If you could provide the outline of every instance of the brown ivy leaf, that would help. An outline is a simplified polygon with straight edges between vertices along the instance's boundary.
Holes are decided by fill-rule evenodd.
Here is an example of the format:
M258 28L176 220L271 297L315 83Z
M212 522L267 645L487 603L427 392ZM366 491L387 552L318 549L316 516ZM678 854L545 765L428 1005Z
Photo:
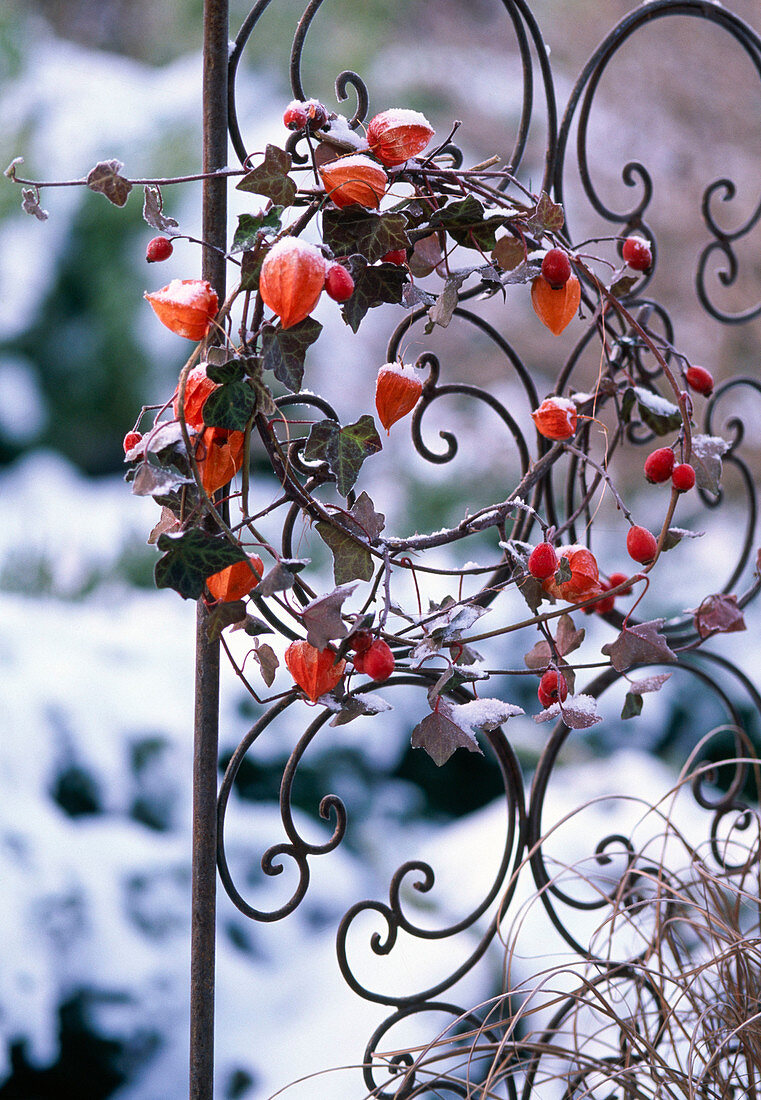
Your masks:
M272 569L265 574L256 591L257 596L265 597L273 595L275 592L288 590L293 586L295 574L309 564L310 559L281 559Z
M545 670L552 660L552 652L549 643L544 639L540 639L524 657L524 662L529 669L536 670Z
M177 220L163 214L163 197L158 185L145 185L144 194L143 217L147 224L161 233L169 232L178 227Z
M415 277L422 278L432 273L442 261L443 255L437 233L433 233L416 241L413 248L412 254L409 259L409 267L411 274Z
M411 736L411 744L413 748L423 748L431 757L437 766L442 766L457 748L461 747L475 753L482 754L474 735L458 725L447 716L441 706L438 712L432 712L415 727Z
M637 681L632 681L629 685L629 692L635 695L641 695L647 693L659 691L662 687L671 677L673 673L659 673Z
M555 637L555 642L559 656L565 656L577 649L583 642L585 635L585 628L576 629L570 614L563 614L558 621L557 631Z
M376 511L372 500L364 490L359 496L349 513L357 528L359 533L370 540L377 538L385 527L385 515Z
M151 531L147 541L149 545L153 545L157 542L160 535L166 532L180 531L180 523L172 510L162 505L161 518Z
M673 662L678 659L670 648L666 639L659 631L665 622L664 618L642 623L635 627L625 628L616 640L601 647L601 653L610 657L613 667L620 672L635 664Z
M597 701L592 697L584 694L574 695L569 695L562 705L557 702L534 716L534 722L541 723L560 718L571 729L586 729L602 721L602 717L597 713Z
M361 716L371 716L393 709L392 705L378 695L363 695L346 695L341 700L341 709L328 724L332 726L338 726L346 724Z
M271 687L274 681L277 668L279 667L279 661L274 651L271 646L265 643L260 643L255 646L252 655L259 665L263 679L267 687Z
M317 598L305 606L302 612L302 620L307 632L307 643L321 651L327 648L330 641L343 638L348 634L348 628L341 616L341 608L344 601L356 588L356 584L344 584L327 594Z
M497 239L495 247L491 254L493 259L503 271L513 271L526 257L526 248L522 241L510 235L506 235Z
M688 609L694 616L694 624L701 638L705 638L715 633L723 633L738 632L746 630L746 626L742 611L738 606L738 599L737 595L716 594L707 596L696 609Z
M683 538L692 539L703 537L704 532L693 531L686 529L670 527L667 532L662 549L664 552L673 548L681 542Z
M612 295L617 298L623 298L628 295L638 280L638 276L623 276L618 279L610 286L609 290Z
M433 306L427 311L431 322L445 328L449 325L458 302L458 292L470 272L453 274L447 277L444 287Z
M93 167L88 174L86 181L88 188L96 192L102 193L110 202L119 207L124 207L133 184L120 174L123 167L122 163L115 159L111 160L100 162Z
M39 201L39 193L36 188L22 188L22 208L24 212L35 217L41 221L47 220L49 216L48 212L41 208Z
M243 622L247 615L245 602L241 600L226 602L218 602L209 612L207 623L207 636L210 643L219 640L223 630L230 625Z
M562 206L552 201L544 190L540 196L535 208L528 219L528 225L543 232L556 232L562 229L564 222L564 215Z

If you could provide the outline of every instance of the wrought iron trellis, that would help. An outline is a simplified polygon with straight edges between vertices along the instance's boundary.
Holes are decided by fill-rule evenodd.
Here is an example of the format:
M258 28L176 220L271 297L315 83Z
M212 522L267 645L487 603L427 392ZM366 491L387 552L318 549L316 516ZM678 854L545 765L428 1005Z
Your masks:
M479 962L496 936L515 891L520 867L533 876L536 892L557 931L575 952L597 968L594 982L625 981L637 970L632 961L599 956L573 933L562 910L602 909L615 900L607 894L585 902L554 880L542 847L542 810L553 768L570 731L561 721L548 737L527 798L519 762L502 728L487 734L503 780L507 815L504 851L490 888L472 912L447 928L432 930L417 926L405 911L401 888L412 880L423 892L432 886L435 872L426 863L405 862L391 879L388 902L360 901L345 914L338 930L338 964L347 983L361 997L389 1007L389 1016L370 1038L365 1055L365 1086L375 1095L466 1094L464 1084L445 1075L418 1077L412 1056L401 1056L386 1065L386 1083L379 1083L372 1057L381 1041L398 1022L413 1014L440 1011L494 1038L499 1030L442 997ZM307 892L310 859L336 849L345 834L346 812L338 796L325 795L319 813L334 822L332 836L320 846L300 836L291 812L290 789L303 754L331 715L326 710L311 723L292 752L282 778L281 811L287 841L272 845L261 863L272 874L279 858L290 856L299 870L299 883L289 902L270 912L255 909L239 892L227 863L224 840L225 815L233 783L246 752L292 702L288 697L273 704L239 743L217 792L219 681L219 644L208 640L205 608L198 608L194 789L190 1100L210 1100L213 1094L214 964L216 874L238 909L257 921L276 921L293 912ZM725 7L703 0L646 0L615 26L589 59L559 117L549 56L538 24L526 0L500 0L514 32L523 67L524 99L512 151L506 160L517 175L527 147L538 70L547 130L542 188L563 204L572 133L576 127L575 156L585 197L597 215L618 233L643 231L657 244L647 219L655 189L646 165L632 161L623 167L623 182L640 193L626 210L613 210L595 188L589 163L588 132L591 109L602 77L622 46L643 27L668 16L693 17L715 25L737 43L761 79L761 40L754 30ZM376 933L370 946L378 955L390 952L401 930L421 939L444 939L475 926L494 909L468 958L430 988L399 996L364 987L353 972L346 941L359 914L373 912L386 924L385 936ZM236 75L243 52L271 0L258 0L230 45L228 0L206 0L204 20L204 173L226 166L228 138L244 166L248 152L236 109ZM711 238L698 259L696 286L700 304L718 323L739 324L761 316L761 303L731 315L714 303L707 285L712 263L719 257L726 265L718 280L731 286L739 272L737 246L761 221L761 199L741 225L731 231L721 226L714 204L735 197L735 184L719 178L703 191L702 215ZM428 410L441 396L459 394L483 403L494 411L514 440L524 474L531 462L531 450L511 412L494 396L470 384L441 383L438 358L427 352L417 363L429 369L429 379L412 424L412 439L422 459L443 464L454 458L458 443L453 433L441 432L446 449L434 452L423 440L422 424ZM721 686L721 677L731 677L760 714L761 696L752 681L723 657L705 654L684 659L683 667L715 691L726 710L738 757L746 756L743 721L732 691ZM224 298L228 180L222 176L204 181L204 275ZM722 591L730 593L747 574L758 521L754 477L741 452L745 427L737 416L725 427L733 436L725 461L739 476L746 518L745 535ZM747 874L748 864L733 868L722 853L718 834L734 814L747 825L743 795L749 765L737 764L722 796L707 793L704 771L693 784L695 799L713 814L713 856L726 871ZM472 309L459 305L454 316L479 329L504 355L534 408L540 402L529 371L506 338ZM563 504L555 492L552 468L534 488L533 504L542 499L550 519L560 523L560 513L584 515L587 502L576 499L577 463L570 461ZM307 34L324 0L310 0L298 25L291 52L290 75L294 97L306 99L300 64ZM616 845L627 853L630 893L645 873L625 837L601 837L593 854L602 867ZM540 1052L522 1064L520 1084L503 1068L500 1095L529 1095L540 1071ZM350 125L357 127L367 115L368 93L359 74L341 72L335 86L340 100L352 89L358 102ZM705 429L710 435L724 398L739 386L761 392L758 380L734 378L718 388L705 409ZM671 644L687 647L698 638L691 616L685 616L666 627ZM670 341L672 324L664 308L646 298L647 279L637 287L637 305L655 317ZM389 339L388 359L393 361L407 332L425 316L424 308L410 312ZM558 393L568 384L586 349L585 341L571 354L557 382ZM587 692L598 697L621 676L610 668L591 683ZM573 1013L570 1001L559 1007L545 1034L554 1035ZM512 530L513 539L527 539L531 528L530 513L523 513ZM756 574L737 600L741 609L758 593L761 581ZM632 368L646 378L650 369L636 346L629 351ZM397 677L399 684L431 682L424 672ZM291 556L291 524L284 524L283 555ZM491 575L478 600L488 605L495 576ZM703 496L712 507L722 503L722 493ZM632 1052L623 1042L619 1056L623 1065ZM421 536L419 549L435 544L432 536ZM280 401L307 404L309 399L291 397ZM477 288L461 296L461 302L477 296ZM576 540L574 521L567 524L570 538ZM618 333L623 355L626 333ZM298 158L296 140L289 149Z

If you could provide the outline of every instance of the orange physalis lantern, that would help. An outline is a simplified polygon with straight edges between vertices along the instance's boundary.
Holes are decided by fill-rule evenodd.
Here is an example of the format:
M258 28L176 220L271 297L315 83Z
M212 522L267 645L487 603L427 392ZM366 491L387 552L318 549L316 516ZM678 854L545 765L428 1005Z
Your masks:
M263 574L264 569L262 560L256 555L251 555L247 560L237 562L208 577L206 583L211 595L217 600L232 602L241 599L257 586Z
M160 321L174 333L197 342L205 336L218 310L218 296L207 280L182 280L174 279L166 286L153 293L145 293L144 297L150 304Z
M326 274L326 261L321 251L315 246L288 235L276 242L265 257L260 273L259 288L263 302L278 315L283 329L293 326L306 318L316 306L324 286Z
M551 596L571 602L583 601L591 597L601 595L604 590L600 582L597 562L592 552L586 548L573 544L556 548L558 561L562 564L563 557L567 560L571 573L570 579L560 583L556 582L554 575L542 582L543 589Z
M287 667L296 683L312 701L317 701L321 695L332 690L341 680L346 662L342 659L335 664L336 652L329 647L320 651L303 639L292 643L285 652L284 659Z
M196 458L201 474L202 483L207 493L212 494L229 482L241 467L243 460L244 431L232 431L216 427L208 427L197 437Z
M382 167L372 159L362 154L352 154L329 162L320 166L319 171L329 197L336 206L343 207L354 204L373 209L378 207L388 185L388 176Z
M386 166L396 166L423 151L429 143L435 132L423 114L413 110L401 108L392 108L378 114L370 121L367 131L367 139L369 147L375 156Z
M579 307L581 292L580 281L572 272L564 285L554 289L542 274L533 280L531 288L531 298L534 311L542 322L554 335L560 335L574 317Z
M422 391L422 383L410 367L405 367L400 363L387 363L379 369L376 385L376 408L381 422L388 433L392 425L412 410L417 402Z
M191 370L188 375L186 381L184 400L184 415L185 421L189 428L195 431L202 431L205 426L202 413L204 403L213 390L217 388L217 384L207 377L206 364L202 363ZM173 397L173 411L176 418L180 419L179 386Z
M577 422L577 411L575 403L570 399L556 396L545 399L539 407L531 414L538 432L543 436L551 440L562 440L570 438L576 432Z

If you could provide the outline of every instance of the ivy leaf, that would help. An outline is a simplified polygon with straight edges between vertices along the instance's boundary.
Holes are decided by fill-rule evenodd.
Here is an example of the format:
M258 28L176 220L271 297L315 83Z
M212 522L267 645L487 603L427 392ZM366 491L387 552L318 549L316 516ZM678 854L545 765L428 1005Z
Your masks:
M242 600L227 602L220 602L210 609L207 621L207 636L210 642L218 640L226 627L237 623L241 623L247 618L246 603Z
M513 270L526 259L526 247L521 240L511 235L506 235L498 239L492 252L492 257L496 264L505 272Z
M439 711L431 713L414 728L411 737L412 748L424 748L437 766L442 766L458 747L462 747L471 752L483 754L472 732L461 727L444 713L441 706Z
M624 298L627 296L638 281L638 277L634 276L623 276L618 279L610 286L609 290L612 295L617 298Z
M362 464L366 458L382 449L382 444L372 416L366 413L356 423L341 427L337 421L328 419L315 423L312 427L304 449L304 456L307 461L325 461L336 478L338 491L343 496L347 496L355 482Z
M589 728L603 720L597 710L597 702L593 697L585 694L569 695L563 704L557 702L534 716L534 722L542 723L559 718L571 729L584 729Z
M667 530L662 550L667 551L673 548L681 542L683 538L693 539L703 537L704 532L698 532L680 528L672 527Z
M248 636L255 637L263 633L274 633L273 629L269 624L258 618L248 613L243 621L233 625L232 630L243 629Z
M642 422L648 426L656 435L666 435L680 428L682 424L682 417L678 408L660 395L637 385L633 390Z
M713 494L718 494L720 490L720 482L722 471L722 456L730 449L730 445L727 441L720 437L704 435L694 435L692 439L691 463L696 471L696 482L699 488L703 489Z
M147 540L148 545L154 545L158 540L159 536L165 532L173 532L178 530L180 526L179 521L170 508L162 506L161 518L152 529Z
M377 538L385 527L385 515L376 511L372 500L364 490L359 496L349 513L360 534L371 540Z
M303 377L305 357L309 346L317 340L322 329L320 323L310 317L285 330L265 325L262 336L263 364L264 369L273 371L276 378L292 392L298 392L301 388Z
M178 220L163 214L163 197L159 187L155 185L145 185L144 192L143 217L147 224L161 233L166 233L178 228Z
M428 311L428 316L433 323L445 328L449 325L458 302L458 291L471 272L453 274L447 277L444 286L435 303Z
M231 253L252 250L260 241L262 237L276 234L280 229L283 206L274 205L268 210L253 214L246 213L238 216L238 223L230 249Z
M519 591L523 597L532 613L536 613L542 602L549 598L542 586L542 582L520 569L513 575L517 577L517 586Z
M211 392L204 403L202 412L204 424L230 430L241 431L245 429L254 413L257 403L256 390L247 382L242 380L225 383Z
M455 604L449 611L433 620L430 626L430 636L445 645L459 641L462 633L468 630L476 621L491 609L473 604L462 607Z
M438 234L432 233L415 241L411 255L408 261L409 268L412 275L417 278L422 278L432 273L444 259Z
M638 681L632 681L629 686L629 691L635 695L641 695L647 693L653 693L659 691L662 687L671 677L673 673L662 673L655 674Z
M316 522L316 528L320 536L332 552L334 561L333 570L336 584L340 585L352 580L370 580L373 574L373 558L368 548L360 544L347 532L326 521Z
M552 651L549 642L545 639L540 639L524 656L524 662L527 668L534 670L541 670L546 669L552 659Z
M289 559L281 558L274 567L265 574L256 590L256 595L260 597L268 597L279 591L287 591L293 586L295 575L309 563L310 559Z
M288 175L291 165L292 159L289 153L271 144L266 144L264 162L250 172L236 185L236 189L264 195L282 207L291 206L296 196L297 188L295 183Z
M369 716L385 712L394 708L391 704L376 694L364 695L346 695L341 700L341 709L329 722L329 726L338 726L347 724L360 716Z
M442 227L459 244L465 247L476 248L482 251L491 250L496 247L496 230L504 224L506 219L505 215L496 215L485 219L483 205L471 194L464 199L453 202L433 213L429 223L432 228Z
M642 713L643 705L643 700L641 695L631 692L626 693L624 702L621 714L621 718L625 720L637 716Z
M398 304L402 303L403 289L407 282L407 271L397 264L385 263L375 266L366 266L362 257L354 256L351 273L355 283L355 287L351 297L340 307L345 321L355 334L368 310L385 303Z
M312 601L302 609L302 620L307 632L307 642L319 650L324 650L332 640L344 638L348 633L348 628L341 616L341 608L344 601L356 588L355 584L344 584L331 592Z
M564 613L559 619L555 638L556 648L560 656L565 656L576 650L584 642L585 628L576 629L571 616Z
M665 621L663 618L642 623L634 627L624 629L615 641L601 647L601 653L610 657L613 668L620 672L635 664L673 662L678 659L668 645L667 639L659 632Z
M132 187L132 183L120 174L123 167L122 163L115 159L100 162L93 167L88 174L86 181L87 186L92 191L102 193L110 202L119 207L124 207Z
M247 560L244 551L220 535L213 535L199 528L192 528L180 534L162 534L157 541L158 549L165 554L156 564L154 574L157 588L172 588L186 599L198 599L202 595L207 577L239 561Z
M36 188L22 188L22 208L24 212L35 217L41 221L46 221L49 217L49 213L40 206L39 197L39 193Z
M738 605L738 599L737 595L715 594L706 597L696 609L690 609L694 616L694 623L699 635L703 639L715 633L727 633L745 631L746 625L742 611Z
M225 349L217 347L208 349L208 358L206 372L209 379L215 383L222 384L238 381L244 378L245 372L243 360L236 358L229 358L229 352Z
M280 663L274 651L268 643L255 644L252 654L253 657L259 665L263 680L268 688L272 686L275 678L276 671Z
M564 215L562 206L552 201L545 191L542 191L536 206L528 218L528 224L531 229L537 230L541 233L550 232L559 232L564 226Z
M364 256L370 264L378 260L388 252L407 247L409 243L406 231L407 219L400 213L375 214L353 205L340 210L324 210L323 215L323 242L338 256L347 256L358 253Z
M136 467L132 484L132 494L139 496L147 496L166 495L170 493L179 491L183 485L193 484L193 479L183 474L172 465L166 465L157 461L154 455L150 455Z

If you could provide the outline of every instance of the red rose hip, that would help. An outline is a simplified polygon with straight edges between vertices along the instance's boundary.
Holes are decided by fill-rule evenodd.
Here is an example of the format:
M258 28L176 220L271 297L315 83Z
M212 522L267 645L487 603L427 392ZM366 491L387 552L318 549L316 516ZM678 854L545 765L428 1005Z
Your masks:
M545 709L556 702L563 702L568 696L568 686L564 677L555 670L548 670L542 676L539 684L537 693L539 701Z
M541 273L553 289L560 289L567 283L571 273L571 264L568 256L561 248L552 248L544 256L541 266Z
M652 253L649 244L644 238L635 235L625 239L622 248L622 255L625 262L632 270L643 272L648 270L652 264Z
M674 468L675 458L673 450L668 447L662 447L652 452L647 458L644 464L644 472L648 481L652 483L662 483L668 480Z
M626 542L628 553L633 560L643 564L647 564L655 559L657 550L657 541L654 535L648 530L639 526L632 526L628 532Z
M687 383L694 391L708 397L713 392L714 384L714 380L710 371L700 366L692 366L686 370L684 376Z
M558 566L558 561L555 549L550 543L545 542L537 545L532 551L528 560L528 572L538 580L545 580L554 575Z
M389 678L395 667L394 657L389 647L385 641L378 639L371 644L365 651L359 654L361 667L357 670L363 672L376 682L382 682ZM357 667L357 661L355 657L355 667Z
M673 487L680 492L686 492L694 487L696 479L695 469L688 463L683 463L675 466L671 475Z
M173 247L172 242L167 238L162 236L158 236L150 240L146 249L146 260L148 263L161 262L169 258L173 252Z
M389 251L381 257L382 262L395 264L401 266L407 263L407 254L406 249L400 248Z
M123 441L123 447L125 454L132 450L142 439L142 435L140 432L132 430L126 434Z
M340 303L347 301L353 294L355 286L353 278L347 269L338 263L333 263L328 268L325 280L325 291L329 297Z

